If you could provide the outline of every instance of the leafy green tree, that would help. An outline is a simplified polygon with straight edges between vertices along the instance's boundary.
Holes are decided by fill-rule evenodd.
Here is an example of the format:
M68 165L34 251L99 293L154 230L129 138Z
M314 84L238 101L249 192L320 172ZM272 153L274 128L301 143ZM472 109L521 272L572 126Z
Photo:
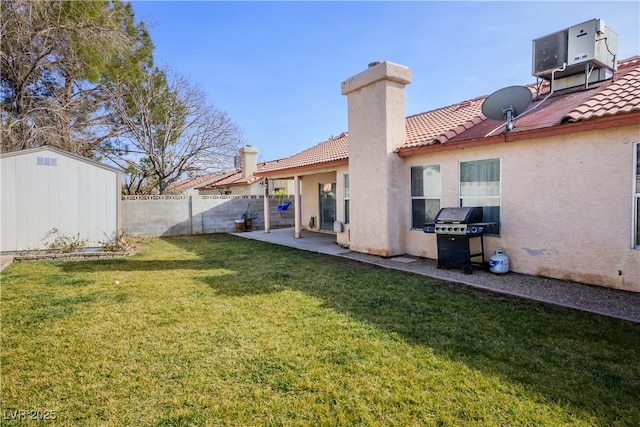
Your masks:
M152 43L143 23L136 23L131 4L118 1L75 1L3 0L0 4L2 17L1 24L0 79L2 151L17 150L45 144L55 145L79 154L92 155L94 149L104 140L118 133L119 129L111 123L106 107L111 91L107 89L114 81L128 79L134 81L143 77L145 69L152 65Z

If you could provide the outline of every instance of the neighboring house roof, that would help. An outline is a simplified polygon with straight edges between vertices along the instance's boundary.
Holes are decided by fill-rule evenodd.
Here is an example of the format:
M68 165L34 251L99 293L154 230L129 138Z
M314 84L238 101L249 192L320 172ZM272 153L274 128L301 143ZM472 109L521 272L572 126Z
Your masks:
M214 188L230 186L245 185L249 185L258 180L259 178L254 175L244 178L242 178L242 171L238 170L240 171L229 173L224 176L218 180L206 186L198 188Z
M59 148L54 146L44 145L44 146L8 152L0 153L0 158L6 158L46 151L51 151L61 155L81 161L94 166L116 172L122 172L122 170L116 167L102 163L92 159Z
M246 185L250 185L260 180L259 175L252 175L243 179L242 174L242 170L238 170L229 173L225 173L213 181L196 187L194 188L198 190L205 189L213 189L234 186ZM264 163L257 165L258 169L257 173L259 174L261 167Z
M515 119L515 128L508 134L512 138L519 133L523 134L546 129L555 129L575 123L633 113L640 113L640 56L636 56L620 62L613 79L591 84L587 90L581 87L557 91L547 98L549 86L546 82L538 90L534 84L528 86L533 93L534 99L527 111ZM487 144L497 142L488 136L504 138L504 123L486 118L481 111L482 104L487 97L486 95L449 106L407 117L406 122L406 143L396 151L401 157L428 151L436 146L445 147L448 143L452 146L485 139ZM287 158L267 163L258 168L258 175L279 175L293 171L318 169L348 163L348 133L342 134ZM628 119L632 122L639 122L635 116ZM567 131L574 129L569 127Z
M227 173L227 172L222 171L215 172L200 176L191 178L188 178L170 185L167 190L167 193L172 194L179 194L189 189L204 186L213 182L214 182Z

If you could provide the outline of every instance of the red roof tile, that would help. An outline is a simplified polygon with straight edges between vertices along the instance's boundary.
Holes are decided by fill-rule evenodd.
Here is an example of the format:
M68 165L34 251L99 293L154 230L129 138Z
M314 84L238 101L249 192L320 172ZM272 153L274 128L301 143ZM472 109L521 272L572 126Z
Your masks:
M218 179L212 182L196 187L197 190L204 189L210 189L217 188L240 185L249 185L259 180L260 178L258 174L258 176L254 175L244 178L242 176L242 170L236 170L238 171L231 172L224 175ZM258 173L260 170L260 165L258 165Z
M565 122L575 122L608 115L614 115L620 113L627 113L636 110L640 110L640 66L637 67L618 78L607 87L592 97L576 107L567 113L564 119Z
M290 159L291 158L283 159L259 163L257 165L257 171L255 174L245 178L242 178L242 170L240 169L223 175L214 181L195 188L197 189L211 189L241 185L250 185L261 179L261 173L270 170L279 169L286 169L281 167L283 161Z
M283 170L309 166L317 164L330 162L338 160L348 159L348 134L345 132L328 140L292 156L282 159L270 162L264 165L263 169L258 168L258 173L279 170Z
M412 147L437 143L443 143L484 120L481 110L481 105L486 97L482 97L471 100L464 101L458 104L422 113L408 117L406 125L407 131L407 141L404 147Z
M559 126L565 123L581 121L635 111L640 111L640 55L620 62L613 80L592 84L589 89L576 88L559 91L547 97L546 93L537 94L534 84L529 86L536 97L527 111L515 119L515 128L510 132L514 133ZM487 95L449 106L407 117L406 122L406 142L398 151L411 151L418 147L468 141L504 132L505 123L488 119L482 114L481 107ZM342 134L292 156L259 165L257 174L300 168L314 167L340 160L348 160L348 133ZM549 90L549 86L546 82L540 87L540 91Z
M218 179L227 172L222 171L218 171L201 176L190 178L174 183L170 185L167 191L170 194L178 194L190 188L194 188L197 186L201 186L206 185Z
M510 132L515 134L522 132L559 126L563 124L587 120L599 117L610 116L625 112L640 111L640 56L619 63L619 68L614 79L592 84L587 90L581 87L568 89L556 92L547 97L548 92L542 93L534 100L526 111L514 120L515 128ZM485 121L447 141L452 143L478 139L490 135L497 135L504 132L504 122L487 119ZM540 89L548 91L550 87L546 84Z

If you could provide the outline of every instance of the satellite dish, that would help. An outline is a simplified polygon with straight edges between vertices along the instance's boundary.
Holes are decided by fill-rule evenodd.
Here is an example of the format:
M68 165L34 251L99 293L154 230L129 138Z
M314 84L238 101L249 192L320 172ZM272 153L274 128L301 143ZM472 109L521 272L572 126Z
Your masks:
M512 120L516 117L524 112L531 102L532 98L532 93L527 87L521 86L509 86L495 92L485 99L481 108L484 115L489 118L495 120L507 120L505 131L510 132L514 127Z

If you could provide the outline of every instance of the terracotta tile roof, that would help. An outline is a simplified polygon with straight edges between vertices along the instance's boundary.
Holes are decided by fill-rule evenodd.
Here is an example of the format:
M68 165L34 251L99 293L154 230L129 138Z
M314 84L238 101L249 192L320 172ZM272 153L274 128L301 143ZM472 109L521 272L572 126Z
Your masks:
M218 179L227 173L223 171L218 171L212 173L179 181L170 185L167 191L170 194L179 194L186 190L190 188L196 188L196 186L201 186L206 185Z
M532 102L527 111L514 120L515 128L510 132L514 134L529 131L560 126L565 123L570 123L608 116L636 111L640 111L640 55L620 62L614 79L591 84L587 90L581 87L563 90L552 94L547 98L549 88L547 84L543 85L540 95ZM485 137L489 134L498 135L504 131L504 122L486 119L481 123L445 142L449 143L466 141Z
M510 133L515 133L558 126L563 124L636 111L640 111L640 56L636 56L620 62L614 79L594 84L588 89L576 88L557 92L546 98L549 88L547 81L540 88L540 94L536 93L535 85L528 86L534 94L535 99L529 107L528 111L516 118L514 122L516 127ZM481 107L487 95L449 106L407 117L406 122L406 143L397 150L401 155L403 150L411 151L412 149L434 145L468 141L504 132L504 122L487 119L481 112ZM319 166L339 160L348 160L348 133L342 134L287 158L265 163L258 167L257 174L292 169Z
M283 164L288 164L282 162L291 158L277 160L259 163L257 165L257 171L255 174L245 178L242 178L242 170L240 169L230 173L226 173L214 181L195 188L198 190L203 189L213 189L233 186L246 185L250 185L260 180L263 172L274 169L279 170L285 168L279 167Z
M530 104L527 111L514 120L515 128L510 132L514 134L530 130L551 127L561 123L567 111L574 106L591 97L594 92L584 91L568 94L552 96L545 100L546 93L544 93ZM490 135L498 135L504 132L505 122L487 119L482 116L484 120L468 130L457 135L444 142L451 143L458 142L486 137Z
M608 115L614 115L620 113L628 113L635 110L640 110L640 67L638 66L617 79L612 84L567 113L564 119L565 122L575 122ZM634 62L640 63L640 58Z
M348 134L345 132L339 135L292 156L282 159L270 162L261 169L259 167L257 173L278 170L283 170L309 166L340 160L348 159Z
M211 182L194 188L198 190L203 189L212 189L231 186L244 185L249 185L259 180L261 177L254 175L244 178L242 176L242 170L238 170L233 172L227 173L220 177L216 181ZM260 163L258 166L258 173L260 170Z
M408 117L406 125L407 133L407 141L404 147L413 147L423 145L429 145L435 143L443 143L461 133L481 122L485 119L480 109L485 97L470 100L464 101L457 104Z

